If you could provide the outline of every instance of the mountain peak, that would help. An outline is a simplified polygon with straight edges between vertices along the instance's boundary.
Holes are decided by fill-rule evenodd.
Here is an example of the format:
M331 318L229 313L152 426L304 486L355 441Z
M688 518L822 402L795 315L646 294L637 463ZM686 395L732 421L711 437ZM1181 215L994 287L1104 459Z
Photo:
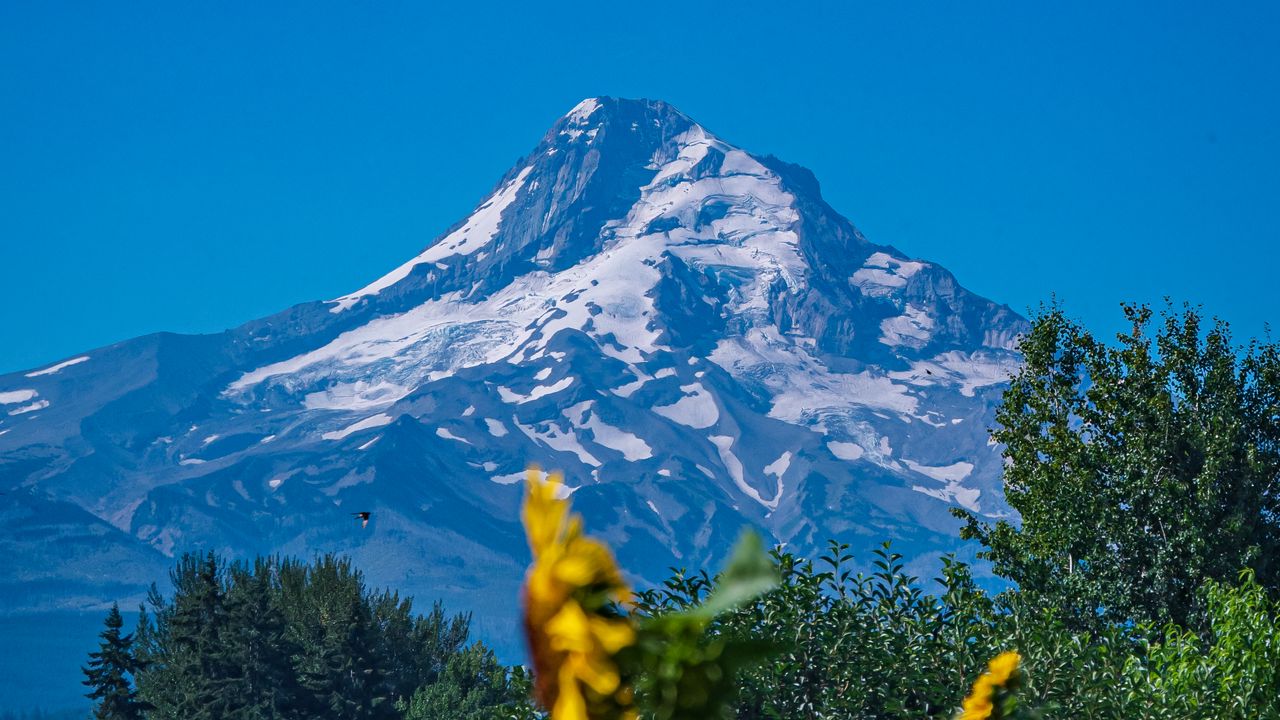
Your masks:
M590 123L593 118L625 116L629 118L639 115L678 118L690 123L694 122L690 118L673 105L661 99L633 98L621 98L609 96L586 97L560 119L579 124Z
M554 124L544 139L544 143L557 144L564 140L592 143L600 132L611 133L632 140L660 142L697 125L692 119L669 103L659 100L618 98L602 96L585 98Z
M869 241L818 196L817 181L804 169L734 147L665 102L595 97L577 104L460 220L404 264L357 291L328 302L307 303L218 335L131 340L40 371L0 378L0 490L26 485L112 524L151 554L213 546L236 550L326 547L378 558L379 578L420 591L488 589L519 574L518 481L528 463L563 470L577 501L609 527L624 555L658 569L720 553L746 522L799 549L838 536L896 537L915 552L954 549L952 505L995 516L1007 510L999 496L1000 453L986 444L994 394L1018 360L1010 344L1026 323L1006 308L967 292L946 269ZM333 514L352 506L378 510L384 534L336 534ZM456 566L478 570L459 585Z

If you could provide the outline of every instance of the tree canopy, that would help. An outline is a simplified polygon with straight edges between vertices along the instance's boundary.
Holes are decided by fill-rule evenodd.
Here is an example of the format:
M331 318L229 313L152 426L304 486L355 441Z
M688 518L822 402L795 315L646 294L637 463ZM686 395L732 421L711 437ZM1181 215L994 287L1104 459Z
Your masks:
M1276 557L1280 547L1280 351L1274 343L1255 341L1237 347L1225 321L1205 321L1197 310L1166 308L1157 324L1147 306L1123 307L1132 329L1108 345L1065 315L1060 306L1042 308L1020 346L1026 362L1004 394L993 436L1005 449L1004 495L1022 520L984 525L968 514L965 535L982 541L997 572L1085 625L1103 620L1193 623L1203 606L1196 594L1206 580L1231 581L1243 569L1250 569L1263 587L1275 588L1280 580Z

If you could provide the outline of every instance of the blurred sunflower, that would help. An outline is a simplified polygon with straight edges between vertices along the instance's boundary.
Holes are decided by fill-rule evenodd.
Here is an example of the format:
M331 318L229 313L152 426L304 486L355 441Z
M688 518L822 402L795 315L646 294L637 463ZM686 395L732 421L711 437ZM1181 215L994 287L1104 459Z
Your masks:
M635 717L632 690L621 676L614 658L619 651L635 643L636 633L630 620L616 612L616 603L626 603L631 596L609 549L599 541L583 536L581 518L570 514L561 474L551 474L542 479L540 471L530 468L522 517L533 558L523 591L525 629L535 671L535 693L540 703L551 710L552 720L612 720Z
M1005 717L1005 708L997 704L997 691L1014 689L1019 679L1018 670L1021 657L1016 651L1005 651L989 661L987 671L977 679L969 696L964 699L959 720L999 720Z

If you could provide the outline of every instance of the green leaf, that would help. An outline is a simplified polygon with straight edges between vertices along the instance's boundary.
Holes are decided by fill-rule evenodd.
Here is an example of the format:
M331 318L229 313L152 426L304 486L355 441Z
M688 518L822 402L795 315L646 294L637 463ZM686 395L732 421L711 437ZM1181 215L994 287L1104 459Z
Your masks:
M769 557L758 534L747 529L736 544L727 566L718 579L716 586L704 603L693 611L696 616L711 618L742 607L761 595L776 587L780 580L778 568Z

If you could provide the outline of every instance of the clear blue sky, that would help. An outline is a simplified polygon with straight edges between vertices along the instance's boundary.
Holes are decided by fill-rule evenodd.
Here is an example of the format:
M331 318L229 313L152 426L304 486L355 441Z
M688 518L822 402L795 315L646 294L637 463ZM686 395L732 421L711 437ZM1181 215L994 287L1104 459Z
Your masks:
M877 241L949 267L968 288L1022 310L1057 292L1073 313L1101 330L1119 329L1117 305L1123 299L1156 301L1164 295L1200 302L1250 336L1280 318L1275 276L1280 253L1280 19L1274 3L1086 3L738 2L457 3L450 12L424 8L425 3L2 3L0 12L0 372L23 369L156 329L210 333L303 301L351 292L410 256L471 207L556 118L583 97L602 94L667 99L724 138L753 151L772 153L815 170L828 200Z

